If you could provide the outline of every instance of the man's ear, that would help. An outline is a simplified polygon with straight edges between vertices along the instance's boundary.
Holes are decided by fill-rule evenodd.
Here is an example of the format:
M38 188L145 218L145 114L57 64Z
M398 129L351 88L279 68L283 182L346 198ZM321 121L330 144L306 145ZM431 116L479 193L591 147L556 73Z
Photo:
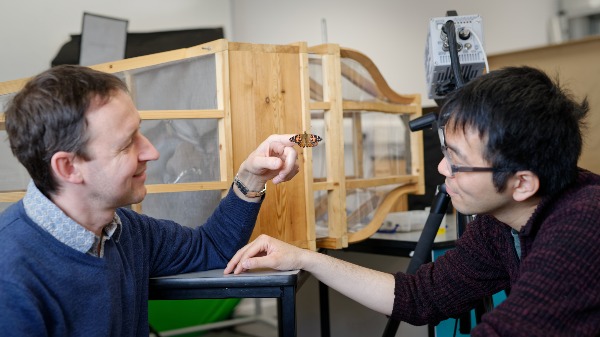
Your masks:
M535 195L539 189L539 179L537 175L531 171L518 171L513 177L513 199L516 201L524 201L531 197Z
M53 173L57 180L61 182L80 183L82 182L82 176L75 162L77 158L75 154L69 152L59 151L54 154L51 159L51 165Z

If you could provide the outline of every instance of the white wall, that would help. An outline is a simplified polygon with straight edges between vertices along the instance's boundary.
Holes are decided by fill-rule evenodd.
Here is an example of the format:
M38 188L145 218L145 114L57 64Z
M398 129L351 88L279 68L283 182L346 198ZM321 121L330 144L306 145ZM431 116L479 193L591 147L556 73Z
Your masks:
M445 16L447 10L456 10L459 15L480 14L483 20L484 42L488 54L515 50L544 45L547 41L546 27L549 19L556 11L557 5L556 0L506 0L502 1L488 0L425 0L419 1L397 0L305 0L301 1L285 0L232 0L234 39L240 42L283 44L299 41L307 41L310 46L322 43L321 19L325 18L327 22L328 41L363 52L372 59L392 88L401 93L421 93L426 99L424 55L429 18Z
M84 12L129 20L128 32L143 32L214 27L223 27L226 36L232 32L230 0L100 0L69 0L45 1L1 0L0 5L0 82L34 75L50 67L50 63L64 43L70 41L70 34L81 34L82 18Z
M157 0L85 0L37 1L1 0L0 5L0 82L34 75L48 68L62 45L70 39L70 34L80 34L83 11L129 20L129 32L142 32L209 27L224 27L226 39L243 42L283 44L305 40L311 45L322 44L321 19L327 19L328 41L366 53L376 64L393 89L401 93L421 92L425 97L425 85L423 59L428 20L432 17L444 16L447 10L456 9L460 15L479 14L483 17L484 37L487 53L496 53L544 45L547 41L546 27L548 20L557 10L556 0L507 0L503 1L479 0L416 1L398 0L180 0L161 1Z

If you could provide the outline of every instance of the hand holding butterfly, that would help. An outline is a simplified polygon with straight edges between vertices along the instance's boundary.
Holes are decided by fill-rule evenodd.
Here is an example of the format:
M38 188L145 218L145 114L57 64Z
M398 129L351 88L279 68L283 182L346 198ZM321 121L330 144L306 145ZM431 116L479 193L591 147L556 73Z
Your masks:
M309 272L322 282L346 296L370 308L386 315L390 315L392 310L395 284L393 275L359 266L330 256L313 251L299 248L263 234L255 240L239 250L230 261L225 269L223 274L238 274L251 269L268 268L279 270L303 269Z
M249 191L261 191L264 187L266 182L270 180L275 184L290 180L299 172L299 166L297 162L297 153L294 147L294 143L288 139L293 135L271 135L254 150L240 166L237 177ZM234 192L241 198L250 201L258 202L261 198L247 198L234 183Z

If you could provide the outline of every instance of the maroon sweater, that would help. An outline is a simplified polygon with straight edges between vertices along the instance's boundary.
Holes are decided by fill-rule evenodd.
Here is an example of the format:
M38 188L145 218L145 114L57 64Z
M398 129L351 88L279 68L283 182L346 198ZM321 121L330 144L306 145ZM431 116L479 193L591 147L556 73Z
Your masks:
M510 287L511 291L509 297L491 312L483 316L482 321L472 332L472 336L600 336L600 176L582 170L575 184L557 197L544 199L519 233L522 253L520 261L517 255L510 227L490 216L480 216L468 226L464 234L456 243L456 248L449 251L435 262L423 265L415 275L396 274L395 297L392 318L418 325L437 322L450 317L456 317L472 308L478 299Z

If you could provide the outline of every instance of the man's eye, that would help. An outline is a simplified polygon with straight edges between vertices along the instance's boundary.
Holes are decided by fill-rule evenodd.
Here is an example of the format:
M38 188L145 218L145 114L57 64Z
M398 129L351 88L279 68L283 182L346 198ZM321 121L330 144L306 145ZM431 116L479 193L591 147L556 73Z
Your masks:
M455 155L450 151L449 151L448 155L453 165L454 164L456 166L463 166L460 164L462 164L460 160L457 160Z
M131 148L134 143L132 139L126 146L124 146L122 150L125 151Z

